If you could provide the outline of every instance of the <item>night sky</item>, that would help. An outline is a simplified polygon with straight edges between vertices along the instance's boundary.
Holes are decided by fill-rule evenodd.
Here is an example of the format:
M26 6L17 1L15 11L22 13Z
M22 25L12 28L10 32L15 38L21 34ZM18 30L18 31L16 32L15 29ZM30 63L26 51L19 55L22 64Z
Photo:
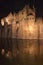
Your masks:
M32 9L33 4L34 5L36 12L36 16L41 17L42 16L43 18L43 0L0 0L0 18L7 16L9 13L10 12L15 13L13 12L17 12L22 9L23 9L23 8L27 3Z

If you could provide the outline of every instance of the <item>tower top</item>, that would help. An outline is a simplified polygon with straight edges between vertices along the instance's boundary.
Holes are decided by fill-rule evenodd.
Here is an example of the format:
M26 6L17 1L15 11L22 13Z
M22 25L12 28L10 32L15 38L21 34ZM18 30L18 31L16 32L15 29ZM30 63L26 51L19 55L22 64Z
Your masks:
M27 15L31 14L35 16L35 8L33 4L33 8L30 8L29 5L26 5L23 9L23 11L26 11Z

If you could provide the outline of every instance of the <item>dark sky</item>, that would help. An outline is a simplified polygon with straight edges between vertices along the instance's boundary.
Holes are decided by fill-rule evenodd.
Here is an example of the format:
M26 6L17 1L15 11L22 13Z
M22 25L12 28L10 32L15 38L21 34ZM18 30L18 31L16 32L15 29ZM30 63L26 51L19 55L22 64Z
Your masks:
M43 18L43 0L0 0L0 18L1 18L8 15L10 11L11 12L18 12L20 10L27 4L31 7L34 5L36 10L36 15L40 17L42 16Z

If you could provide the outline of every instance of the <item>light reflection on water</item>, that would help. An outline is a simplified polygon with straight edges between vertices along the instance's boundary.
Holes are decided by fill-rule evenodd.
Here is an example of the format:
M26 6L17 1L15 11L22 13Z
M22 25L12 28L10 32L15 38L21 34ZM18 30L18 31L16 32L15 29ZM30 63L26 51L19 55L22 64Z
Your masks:
M33 65L31 64L35 65L36 62L36 65L37 65L37 62L39 65L39 62L42 62L43 56L43 50L42 52L43 46L43 40L39 40L39 41L38 43L38 39L27 39L29 40L23 39L25 40L21 39L11 39L13 40L9 39L8 40L6 39L5 38L5 43L4 44L6 45L4 45L5 49L9 50L9 47L11 52L12 50L13 57L16 61L17 64L22 65L20 64L27 65ZM1 40L3 41L4 39ZM12 41L12 42L11 43L11 41ZM39 50L40 50L40 51L39 52ZM2 42L2 43L3 43L3 42Z
M43 53L41 49L43 49L43 40L39 40L40 42L38 42L38 39L35 39L35 40L34 39L29 39L29 40L27 40L25 39L25 40L18 39L18 40L12 40L12 45L13 45L13 48L12 49L14 48L15 49L15 48L19 50L20 53L27 53L32 55L33 54L33 55L36 54L37 55L38 54L38 47L40 51L40 54L43 54ZM16 47L14 48L14 47ZM16 42L15 41L16 41ZM40 45L40 46L39 46ZM40 48L39 48L40 47Z
M15 43L13 42L14 45L12 45L17 47L13 48L12 47L13 53L15 48L17 49L17 50L16 55L17 54L16 56L18 59L19 64L23 63L23 65L30 65L28 64L33 65L37 64L35 65L40 64L41 61L42 63L42 59L40 58L43 58L43 50L42 52L43 46L43 40L39 40L39 41L38 43L38 39L27 39L29 40L24 39L24 40L19 39L15 41L17 42ZM16 40L11 40L14 41ZM19 50L19 53L17 53L18 52Z

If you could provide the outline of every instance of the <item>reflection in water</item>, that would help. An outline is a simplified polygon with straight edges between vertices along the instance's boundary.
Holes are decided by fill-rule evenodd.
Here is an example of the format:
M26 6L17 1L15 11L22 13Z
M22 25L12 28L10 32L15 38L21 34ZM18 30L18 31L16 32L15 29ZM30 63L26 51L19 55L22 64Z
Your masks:
M38 61L38 58L42 57L41 56L41 55L43 52L41 51L42 47L41 48L42 44L41 43L43 43L43 40L40 40L40 54L39 53L40 57L38 55L38 47L39 49L38 44L38 40L36 39L30 39L26 40L25 38L25 40L21 39L23 40L18 39L18 48L17 48L16 44L17 46L16 42L17 43L16 41L15 43L16 40L17 39L13 40L15 39L12 39L13 42L14 40L12 50L14 55L16 54L17 62L18 60L19 64L23 64L21 63L28 65L28 64L32 64L39 63L37 62L41 60L39 59ZM17 53L18 51L20 53ZM15 51L16 53L14 53ZM14 56L14 57L15 57L16 56Z

